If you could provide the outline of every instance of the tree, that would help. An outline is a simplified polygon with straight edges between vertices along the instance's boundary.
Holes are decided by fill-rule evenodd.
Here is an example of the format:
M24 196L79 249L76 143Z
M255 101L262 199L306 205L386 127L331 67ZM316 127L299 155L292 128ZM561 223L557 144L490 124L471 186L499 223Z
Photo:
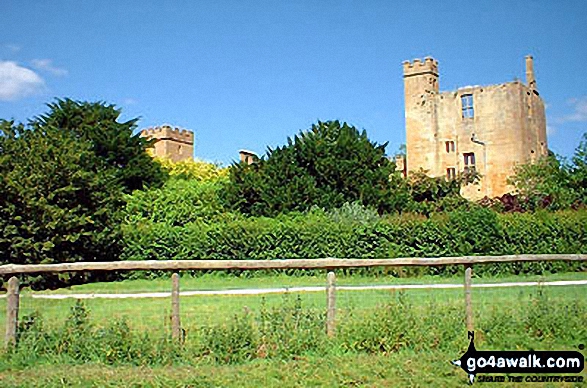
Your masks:
M0 257L3 262L30 264L83 261L108 261L118 259L121 241L119 215L124 203L124 193L150 185L159 186L165 177L161 169L145 152L146 143L136 135L132 136L135 120L124 123L117 123L120 112L113 107L97 103L82 103L60 99L57 103L49 105L49 113L31 121L27 126L9 121L0 122ZM94 275L64 274L52 277L48 276L28 279L34 287L50 287L88 280Z
M543 208L554 210L570 207L577 198L577 194L570 183L572 174L570 173L568 165L551 153L548 156L541 158L536 162L516 166L514 175L508 179L508 182L516 187L516 195L520 197L520 205L523 210L532 210Z
M472 204L460 195L461 186L469 184L477 184L481 176L475 171L464 171L458 175L455 179L448 180L444 177L429 177L424 170L420 169L419 171L412 172L407 180L407 184L409 189L410 199L406 209L412 212L423 214L427 216L435 212L449 211L469 206Z
M578 194L578 199L583 205L587 204L587 132L583 134L582 139L572 158L572 165L570 169L570 184L573 189Z
M225 189L225 200L229 206L246 214L272 216L287 211L304 211L314 206L330 209L340 207L345 203L359 201L364 205L376 208L379 212L390 211L399 206L404 197L392 195L392 177L397 175L394 164L385 155L386 144L379 145L370 141L366 133L344 123L332 122L319 122L308 130L288 139L287 144L274 150L268 149L267 156L252 164L239 163L231 167L229 176L230 182Z
M70 133L75 138L83 142L88 143L91 150L97 158L97 167L109 170L123 190L128 193L146 186L160 186L165 180L167 175L158 163L154 163L152 159L145 151L150 142L137 134L133 134L138 119L134 119L124 122L118 122L121 112L112 105L106 105L102 103L80 102L69 99L64 99L48 104L49 112L36 118L31 124L34 129L42 132L49 128L56 128Z

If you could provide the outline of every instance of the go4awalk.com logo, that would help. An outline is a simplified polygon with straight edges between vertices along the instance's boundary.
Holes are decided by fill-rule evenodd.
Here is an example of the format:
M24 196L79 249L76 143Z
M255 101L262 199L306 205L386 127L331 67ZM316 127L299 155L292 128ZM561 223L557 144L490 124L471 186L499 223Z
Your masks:
M467 350L460 359L452 361L452 364L460 367L468 374L470 385L474 382L477 374L532 374L533 376L522 377L518 376L508 376L507 380L502 376L490 379L484 378L483 381L504 382L583 382L583 376L560 376L564 374L578 374L584 369L584 357L579 351L476 351L474 343L474 332L468 332L470 342ZM544 374L552 374L555 376L544 376ZM533 375L540 374L540 376Z

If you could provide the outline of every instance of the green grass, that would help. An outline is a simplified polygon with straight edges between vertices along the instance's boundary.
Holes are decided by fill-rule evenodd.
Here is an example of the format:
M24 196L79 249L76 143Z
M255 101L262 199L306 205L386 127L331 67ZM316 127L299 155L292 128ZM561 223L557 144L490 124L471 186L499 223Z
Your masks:
M149 298L145 299L91 299L85 301L96 324L104 324L116 318L127 317L132 328L164 334L168 330L171 304L169 298ZM190 296L181 298L181 309L183 324L187 329L220 323L245 310L257 311L263 302L269 307L280 305L284 295L276 294L260 295ZM207 275L196 278L184 276L181 281L181 290L203 290L284 287L324 285L324 279L319 277L265 276L254 278L230 277ZM47 294L86 293L122 293L170 291L170 279L142 280L89 284L43 293ZM21 293L21 316L37 311L41 313L49 326L61 325L75 299L57 300L35 299L26 290ZM535 291L535 287L514 287L516 288L473 289L473 302L477 315L484 308L525 300ZM337 295L337 307L342 310L371 309L387 300L398 292L391 290L376 290L348 291L338 290ZM462 278L435 278L431 277L412 279L387 277L369 278L357 276L342 276L337 279L337 285L415 284L462 283ZM433 289L429 290L406 290L405 292L416 305L426 305L431 302L442 304L448 302L464 306L463 289ZM528 276L474 279L478 283L531 281L582 280L587 278L582 272L544 276ZM549 294L560 303L567 303L579 297L587 286L549 287ZM300 296L305 307L324 311L326 302L324 292L293 293ZM0 327L4 327L6 299L0 299Z
M277 387L281 388L294 387L463 387L467 386L465 373L447 362L461 355L445 352L422 352L402 351L388 355L354 355L319 357L304 357L289 362L260 360L241 365L209 365L146 367L87 365L72 366L54 365L42 365L20 370L0 373L0 385L4 387L37 387L41 388L64 387L195 387L231 387L240 388ZM578 385L561 383L553 384L525 383L500 383L499 387L574 387ZM581 375L587 381L587 375L584 371Z
M204 290L227 289L260 288L305 286L322 286L326 284L326 273L322 276L290 276L282 274L276 275L270 275L260 274L252 277L238 276L232 276L220 273L216 274L212 273L196 277L185 274L181 276L181 290ZM56 290L42 292L47 294L80 293L125 293L148 292L169 292L171 287L170 275L163 278L127 280L114 282L85 284ZM405 278L390 276L364 276L337 274L337 284L342 285L403 284L440 284L463 283L463 276L450 277L427 276ZM587 280L587 273L577 272L541 275L512 275L493 277L474 278L474 282L492 283L505 282L539 281L576 280ZM22 292L26 294L31 291L25 287Z
M182 325L187 335L184 347L176 350L169 340L170 299L93 299L85 301L89 325L71 331L71 310L76 300L50 300L34 299L25 291L21 298L21 318L37 310L42 315L45 326L26 340L14 355L0 355L0 386L93 386L294 387L317 386L335 387L436 386L464 386L466 381L465 372L450 365L448 361L461 355L468 345L464 325L464 301L462 289L386 291L337 291L337 334L334 340L326 339L323 322L326 302L325 292L258 296L197 296L181 298ZM585 286L539 287L472 289L477 346L479 350L574 349L587 342ZM208 275L195 278L183 276L182 289L204 289L323 285L324 277L263 276L248 278ZM137 280L72 287L68 292L146 292L148 284L169 291L170 279ZM462 277L405 279L378 277L340 276L337 284L361 285L368 284L461 283ZM534 276L481 279L486 282L578 280L586 278L584 273L571 273L540 277ZM5 298L0 303L0 325L4 325ZM47 335L48 342L37 342L40 335ZM128 327L119 324L123 318L128 322ZM528 384L535 387L555 385Z

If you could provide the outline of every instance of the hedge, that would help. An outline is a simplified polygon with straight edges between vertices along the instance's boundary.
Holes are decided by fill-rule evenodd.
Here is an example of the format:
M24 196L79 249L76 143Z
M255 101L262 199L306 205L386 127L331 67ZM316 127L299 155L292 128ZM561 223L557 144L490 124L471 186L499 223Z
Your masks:
M342 258L430 257L476 255L545 254L584 253L587 245L587 210L576 211L499 214L487 209L480 208L437 215L428 219L412 215L387 217L366 221L346 220L318 210L303 214L284 215L274 218L245 218L232 215L209 222L193 222L180 226L143 220L124 226L124 250L122 260L245 259L307 258L337 257ZM478 266L475 273L537 273L587 269L584 263L518 263ZM409 269L408 273L455 273L463 268L441 267L443 268Z

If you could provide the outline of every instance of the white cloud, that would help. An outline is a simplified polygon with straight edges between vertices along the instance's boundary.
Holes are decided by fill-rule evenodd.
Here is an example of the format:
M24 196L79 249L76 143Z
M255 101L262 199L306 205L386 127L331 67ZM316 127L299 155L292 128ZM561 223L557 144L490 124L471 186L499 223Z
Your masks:
M54 66L51 59L33 59L31 62L34 68L45 71L57 76L64 76L68 74L68 72L66 69Z
M569 99L567 103L573 107L573 112L560 118L558 121L563 122L587 122L587 96L582 97Z
M551 136L555 134L556 132L556 128L550 125L547 125L546 128L546 132L548 136Z
M41 92L45 87L45 82L38 74L31 70L23 67L12 61L0 61L0 100L8 101L17 99Z

